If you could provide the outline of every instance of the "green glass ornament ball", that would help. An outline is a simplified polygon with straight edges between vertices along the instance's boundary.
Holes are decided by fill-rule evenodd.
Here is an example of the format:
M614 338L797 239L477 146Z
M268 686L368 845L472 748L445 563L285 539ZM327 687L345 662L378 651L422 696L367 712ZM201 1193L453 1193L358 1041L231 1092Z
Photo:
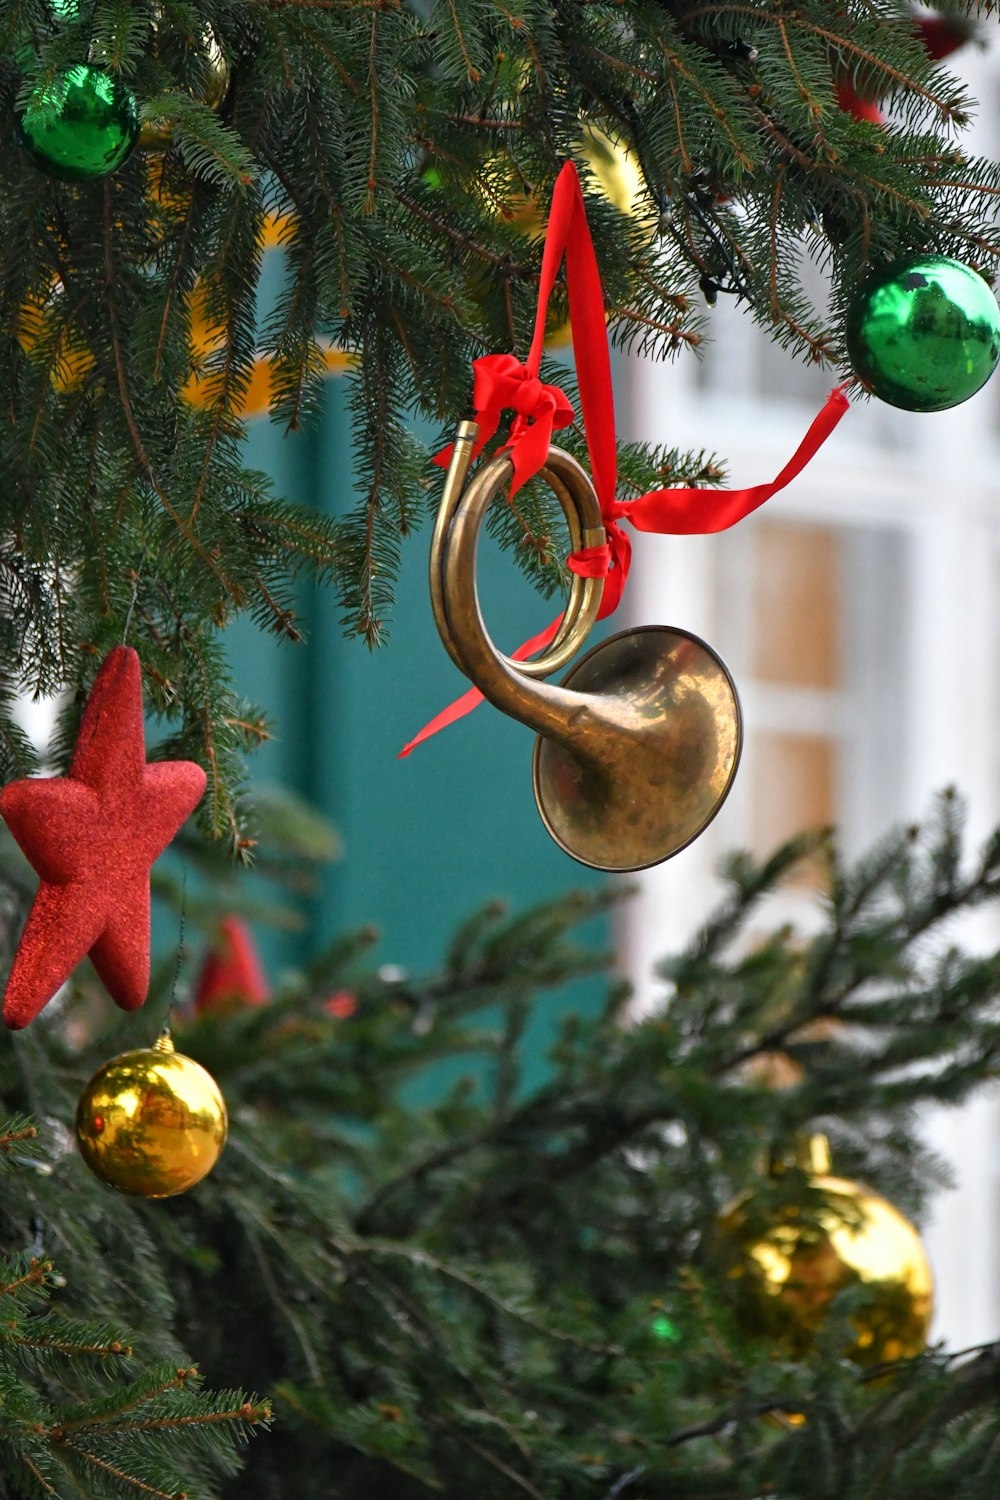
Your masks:
M138 111L133 91L124 81L91 64L80 63L37 85L18 121L19 141L32 160L48 175L67 181L81 181L101 178L118 168L135 147L139 130Z
M848 310L847 345L855 372L877 397L896 407L919 412L939 411L958 405L976 393L989 378L1000 360L1000 306L984 279L960 261L926 253L896 261L871 276L860 287Z

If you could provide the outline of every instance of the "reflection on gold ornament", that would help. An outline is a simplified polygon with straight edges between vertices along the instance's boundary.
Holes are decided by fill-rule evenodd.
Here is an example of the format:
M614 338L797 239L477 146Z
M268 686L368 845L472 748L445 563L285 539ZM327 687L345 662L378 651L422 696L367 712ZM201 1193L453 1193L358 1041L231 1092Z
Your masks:
M196 53L196 77L187 86L188 93L198 102L215 111L220 109L228 92L230 81L230 69L212 25L206 24L202 29L199 46ZM171 147L173 135L172 121L161 117L151 116L142 118L138 142L140 149L156 152L165 152ZM154 51L158 60L168 66L187 60L184 54L190 51L186 39L160 27L154 22Z
M589 175L591 182L622 215L642 222L647 232L646 238L652 239L657 220L648 198L636 158L624 147L595 125L587 123L582 125L578 149L585 168L582 175L585 184ZM509 196L502 208L503 217L532 239L543 239L547 226L547 213L532 193ZM548 348L567 346L571 340L569 319L557 317L550 308L546 341Z
M624 147L616 143L604 132L590 124L583 129L582 154L586 164L607 200L625 216L649 218L651 233L653 220L645 191L642 175L635 157Z
M795 1358L807 1353L824 1322L835 1295L854 1287L864 1289L862 1304L852 1317L855 1337L844 1355L865 1366L917 1355L925 1348L933 1307L933 1279L923 1246L915 1227L883 1197L851 1181L829 1175L829 1154L825 1137L814 1137L810 1144L810 1186L824 1197L817 1205L787 1204L778 1210L776 1220L762 1231L751 1194L743 1196L722 1213L719 1220L730 1285L741 1318L749 1332L773 1339Z
M211 1075L194 1060L176 1052L167 1031L151 1047L126 1052L108 1061L88 1082L80 1099L76 1117L76 1137L85 1162L98 1177L124 1193L151 1198L169 1197L191 1188L211 1171L224 1147L227 1134L227 1111L221 1092Z
M641 219L648 223L649 237L654 233L655 218L637 161L631 152L593 124L584 124L577 147L583 159L583 182L591 178L591 182L618 211L631 219ZM532 193L515 193L503 203L502 212L508 223L513 223L532 240L543 239L547 223L547 213Z
M586 184L588 176L608 201L625 216L647 218L652 235L654 219L645 191L642 176L634 156L595 125L584 124L577 147L584 164L583 180ZM547 223L547 212L531 192L509 195L502 207L503 217L533 238L544 237Z
M279 214L274 212L266 214L261 237L261 244L264 249L272 249L281 248L289 235L293 232L296 222L293 216L286 213Z

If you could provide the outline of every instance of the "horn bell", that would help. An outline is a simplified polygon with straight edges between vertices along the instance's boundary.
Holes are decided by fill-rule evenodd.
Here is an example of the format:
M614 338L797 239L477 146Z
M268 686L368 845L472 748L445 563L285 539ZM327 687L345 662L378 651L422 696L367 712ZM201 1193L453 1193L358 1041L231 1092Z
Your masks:
M441 639L458 666L493 704L538 732L534 761L535 796L546 829L563 850L586 866L611 872L635 871L662 862L691 843L715 816L732 786L742 747L742 718L735 686L722 661L703 640L681 629L643 626L617 634L586 653L559 687L538 680L574 655L597 615L603 580L574 578L564 619L547 652L528 665L502 655L491 641L482 617L476 581L478 535L490 503L511 480L511 455L501 450L467 481L475 425L465 422L459 430L432 547L431 598ZM568 519L573 548L599 546L605 541L599 502L588 475L570 456L553 447L541 475L552 487Z
M736 688L722 660L704 641L686 631L651 625L627 630L596 645L565 677L563 687L591 701L590 708L615 725L618 733L599 733L588 748L575 751L555 737L537 737L533 761L534 794L542 820L555 842L579 862L596 869L625 873L649 867L677 854L699 836L719 811L733 783L742 750L742 718Z

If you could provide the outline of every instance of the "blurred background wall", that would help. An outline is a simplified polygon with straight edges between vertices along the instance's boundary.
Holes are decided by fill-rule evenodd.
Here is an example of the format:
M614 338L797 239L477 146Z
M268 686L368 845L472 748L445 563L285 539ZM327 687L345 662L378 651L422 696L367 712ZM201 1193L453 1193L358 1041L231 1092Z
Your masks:
M848 856L868 850L890 826L924 817L936 792L952 783L968 801L970 841L978 845L1000 821L1000 380L963 406L935 415L910 415L877 402L857 403L805 474L755 516L718 538L640 538L629 606L633 619L681 624L704 636L726 659L740 688L748 728L744 759L730 800L705 836L678 858L640 877L640 895L623 916L622 946L644 1004L664 994L653 976L655 959L689 934L720 894L715 872L722 850L741 845L761 854L797 829L837 823ZM624 435L718 449L728 459L733 484L770 479L791 453L832 384L830 376L790 361L729 300L719 297L705 359L670 365L630 364ZM951 1166L957 1187L939 1196L927 1239L938 1286L936 1334L958 1348L995 1337L1000 1329L1000 1095L995 1092L960 1110L932 1112L925 1120L927 1140ZM975 149L995 158L1000 148L1000 58L968 47L948 63L965 76L981 103ZM761 924L814 922L822 901L822 886L806 881L761 911ZM1000 946L997 920L984 915L953 933L956 941L994 951ZM804 276L820 291L821 275L806 266Z
M601 886L603 877L572 862L553 844L536 814L531 779L532 732L486 705L400 761L398 751L428 720L469 687L442 648L431 613L427 583L430 521L404 547L387 645L374 653L343 633L338 602L332 590L303 585L299 602L307 642L294 648L262 638L249 621L229 631L229 644L240 689L266 707L274 722L274 738L251 759L252 779L291 786L334 823L343 850L323 874L316 898L304 904L304 928L298 933L255 931L272 977L348 930L373 923L382 933L377 955L387 967L415 975L438 966L459 923L487 901L499 899L515 910L574 889ZM337 514L358 503L352 488L346 381L335 375L326 386L321 420L289 439L264 419L251 423L250 462L270 475L281 493ZM491 632L502 649L512 650L557 614L559 600L543 601L488 536L483 539L479 584ZM526 1045L539 1070L561 1013L598 1004L604 987L599 981L548 1001ZM611 941L607 922L594 921L580 935L598 947Z

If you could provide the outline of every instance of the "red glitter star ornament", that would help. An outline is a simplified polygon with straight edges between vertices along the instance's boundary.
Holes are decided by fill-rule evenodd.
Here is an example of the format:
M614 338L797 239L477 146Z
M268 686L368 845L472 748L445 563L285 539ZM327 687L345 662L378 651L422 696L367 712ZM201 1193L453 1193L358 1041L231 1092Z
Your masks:
M101 665L85 708L71 766L66 777L25 779L8 784L0 794L0 812L41 881L14 959L3 1005L3 1022L11 1029L21 1029L34 1019L87 954L117 1005L127 1011L141 1006L148 992L150 965L150 868L202 797L207 779L198 764L180 761L146 764L143 725L141 669L136 651L120 645L112 650Z

